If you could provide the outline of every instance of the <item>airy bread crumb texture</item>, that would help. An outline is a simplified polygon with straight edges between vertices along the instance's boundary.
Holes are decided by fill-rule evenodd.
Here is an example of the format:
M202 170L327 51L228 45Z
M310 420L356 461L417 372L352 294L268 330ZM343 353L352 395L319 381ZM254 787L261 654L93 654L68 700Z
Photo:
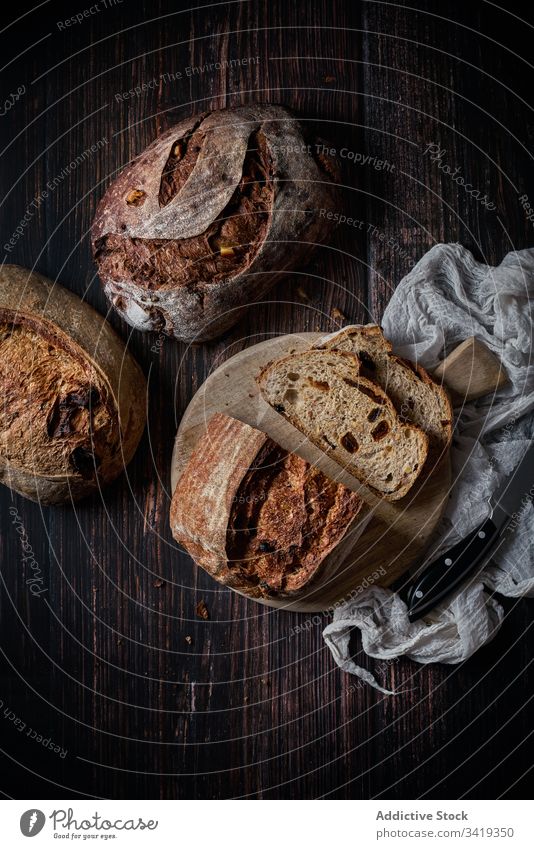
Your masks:
M346 351L356 354L360 361L360 373L380 386L391 400L402 419L418 426L426 433L429 439L429 455L427 467L437 464L444 455L450 444L453 428L453 414L451 402L445 389L434 381L423 367L395 355L390 342L385 338L381 328L376 325L354 326L344 328L319 342L313 347Z

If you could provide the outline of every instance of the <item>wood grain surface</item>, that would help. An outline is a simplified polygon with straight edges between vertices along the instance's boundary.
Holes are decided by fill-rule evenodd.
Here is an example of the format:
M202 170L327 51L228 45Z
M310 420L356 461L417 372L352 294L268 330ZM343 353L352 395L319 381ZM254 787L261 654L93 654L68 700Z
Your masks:
M269 610L218 586L176 549L168 528L170 458L177 425L193 394L213 368L249 345L286 332L331 331L345 321L378 321L394 287L426 249L440 241L460 241L488 262L498 263L507 251L532 246L534 235L521 196L534 205L531 41L533 14L512 1L504 12L491 2L344 0L255 0L208 4L122 0L66 28L63 22L77 11L71 3L45 2L28 15L20 4L3 12L4 97L22 91L2 117L1 236L5 260L36 268L107 311L90 256L88 231L97 201L115 173L177 119L196 111L265 99L291 106L325 136L341 155L346 207L354 223L340 225L331 244L320 249L306 268L291 274L223 340L196 348L132 331L111 314L110 318L148 375L150 391L149 427L128 472L99 498L69 508L43 509L1 490L0 675L1 793L16 798L382 798L523 797L531 789L532 602L506 600L506 617L496 640L458 667L420 666L405 659L384 664L366 657L357 638L353 642L354 659L374 670L381 683L404 690L401 696L385 697L339 671L320 636L330 617ZM23 559L21 526L48 589L39 599L27 592L28 561ZM456 170L496 206L486 207L450 176ZM64 757L32 739L30 728L64 749ZM195 614L200 599L207 605L208 621Z

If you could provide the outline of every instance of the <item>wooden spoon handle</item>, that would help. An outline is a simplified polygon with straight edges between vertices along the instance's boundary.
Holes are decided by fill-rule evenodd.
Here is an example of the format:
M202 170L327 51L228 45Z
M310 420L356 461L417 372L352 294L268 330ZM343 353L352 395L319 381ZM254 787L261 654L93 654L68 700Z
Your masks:
M492 394L508 381L508 376L504 367L498 358L490 351L486 345L474 337L470 337L462 343L440 363L433 373L433 377L439 382L443 382L450 393L454 404L473 400L488 394Z

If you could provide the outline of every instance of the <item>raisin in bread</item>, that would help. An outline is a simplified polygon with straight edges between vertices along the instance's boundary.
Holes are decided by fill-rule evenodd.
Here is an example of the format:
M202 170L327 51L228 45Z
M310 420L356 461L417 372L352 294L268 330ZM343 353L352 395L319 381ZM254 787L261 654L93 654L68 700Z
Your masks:
M351 474L386 500L393 501L402 497L410 490L421 471L427 456L428 438L422 430L414 425L403 423L386 393L377 384L361 375L359 358L350 352L311 349L285 357L266 366L257 378L262 394L271 406L310 439L318 447L327 452Z
M445 389L433 381L425 369L393 354L391 345L378 325L347 326L316 343L314 348L343 350L355 353L360 361L360 373L378 384L388 395L402 419L418 425L429 437L429 466L437 463L445 454L450 444L453 426L453 412L449 397Z
M339 542L353 542L349 532L358 521L363 502L356 493L330 479L298 456L287 452L265 434L246 424L219 413L211 418L206 431L190 458L177 484L171 504L170 520L173 537L183 545L197 563L223 584L257 598L291 597L306 589L321 576L326 579L328 570L339 564L335 557L343 548Z

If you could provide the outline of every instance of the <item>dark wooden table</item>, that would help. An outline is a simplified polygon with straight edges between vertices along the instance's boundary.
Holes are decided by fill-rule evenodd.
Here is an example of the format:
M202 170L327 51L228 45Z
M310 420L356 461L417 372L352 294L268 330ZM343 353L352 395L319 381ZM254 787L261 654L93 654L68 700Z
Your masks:
M29 209L23 235L3 260L36 268L107 310L90 256L88 231L96 204L113 175L161 131L191 112L266 99L293 107L341 152L347 209L362 225L339 228L331 245L321 248L308 267L290 276L223 340L191 350L170 340L153 349L155 338L135 332L109 316L150 377L150 425L129 471L105 495L68 508L45 509L1 489L1 793L16 798L192 798L263 797L396 798L521 797L532 782L532 602L507 602L503 627L495 641L461 667L419 666L404 659L376 669L380 681L409 690L393 699L373 692L339 671L320 637L324 620L292 634L307 617L264 609L215 584L175 548L168 527L170 457L177 421L216 361L271 333L336 328L336 308L353 322L378 321L394 287L426 249L439 241L460 241L485 261L498 263L506 252L534 244L534 232L519 199L525 192L534 205L531 25L487 2L356 2L352 0L236 0L182 12L174 2L99 2L97 11L67 28L63 22L84 5L48 2L3 31L4 93L26 89L2 118L1 222L3 246ZM40 599L29 595L20 543L8 510L17 508L50 590ZM496 206L492 210L467 194L440 163L464 177ZM28 735L30 728L67 751L63 757ZM201 598L209 608L210 621L199 620L194 609ZM357 662L376 668L355 640ZM432 144L445 153L436 162L424 151ZM24 12L18 5L6 11L13 18ZM40 194L51 181L54 187L45 200ZM122 95L140 85L140 96Z

